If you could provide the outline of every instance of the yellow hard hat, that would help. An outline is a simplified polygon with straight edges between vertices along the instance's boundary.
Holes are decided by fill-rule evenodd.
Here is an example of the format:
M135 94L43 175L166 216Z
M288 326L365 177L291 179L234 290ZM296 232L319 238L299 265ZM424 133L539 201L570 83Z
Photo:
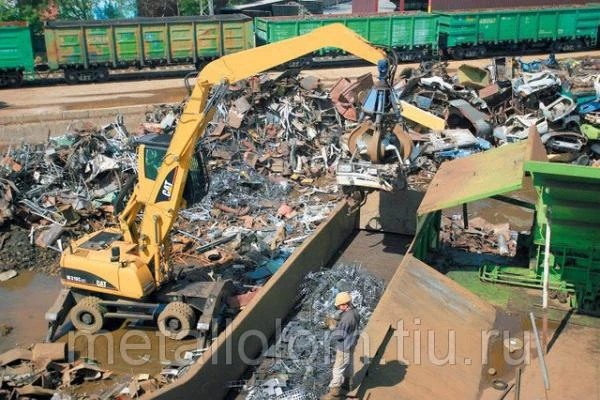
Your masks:
M335 301L335 305L336 307L341 305L351 303L352 299L351 295L347 292L341 292L336 295Z

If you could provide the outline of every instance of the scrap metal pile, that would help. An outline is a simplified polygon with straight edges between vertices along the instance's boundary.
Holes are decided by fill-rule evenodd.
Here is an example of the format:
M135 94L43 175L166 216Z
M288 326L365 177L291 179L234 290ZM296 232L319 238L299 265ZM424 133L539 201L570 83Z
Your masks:
M552 161L573 162L582 165L598 165L600 157L600 60L567 61L560 63L552 57L543 62L526 63L505 58L494 59L492 64L485 69L465 64L461 65L454 76L448 75L447 64L422 63L418 69L406 69L400 73L403 78L395 87L399 98L443 120L446 129L435 131L427 129L419 123L407 120L408 132L415 144L413 152L410 157L412 173L408 180L415 188L427 183L441 161L465 156L497 146L525 139L531 126L535 125Z
M33 268L50 272L56 267L56 250L61 251L62 239L75 236L84 231L100 227L110 221L116 196L126 180L136 172L136 162L131 143L131 137L119 119L113 123L99 129L90 126L72 127L65 136L51 138L45 145L24 145L7 148L0 163L0 187L2 191L0 202L0 223L2 227L0 252L1 268ZM13 253L17 249L19 254L17 259ZM32 251L34 243L38 250Z
M15 348L0 355L0 398L9 399L24 398L28 399L35 398L72 399L69 395L60 395L74 386L85 382L108 379L112 375L111 371L103 369L96 363L90 360L82 359L72 363L67 361L67 352L66 343L37 343L30 349Z
M299 76L297 71L288 71L273 79L264 74L231 86L201 142L212 178L210 193L203 201L183 211L173 236L175 261L212 266L240 263L239 273L265 266L269 259L285 256L319 224L343 195L334 178L345 166L361 167L352 171L352 177L377 170L380 189L397 190L404 185L397 177L404 176L410 189L425 190L441 162L526 138L529 126L535 125L553 160L598 166L600 155L600 61L594 60L559 62L552 58L544 62L514 65L509 59L495 59L487 70L465 64L459 67L455 76L449 76L446 64L426 62L416 69L404 69L393 89L399 104L417 106L427 117L439 120L446 129L431 130L418 118L399 120L389 104L378 112L368 98L375 84L369 74L354 80L340 79L329 92L312 76ZM167 135L174 131L183 106L162 106L147 115L147 122L130 134L120 120L101 128L68 129L67 134L40 146L25 145L7 149L0 163L0 224L19 222L29 231L29 240L40 247L60 250L61 241L114 222L112 214L126 182L136 173L135 140L144 133ZM387 138L371 127L382 114ZM350 163L364 147L368 158ZM214 249L231 240L223 251ZM45 256L45 264L51 264L54 258ZM6 265L12 263L0 251ZM2 240L11 239L8 231Z
M181 255L201 265L211 265L206 259L219 261L221 268L215 273L227 278L235 278L252 284L263 281L276 271L289 255L328 215L342 196L335 183L332 174L339 155L337 140L341 132L341 122L327 94L313 77L298 78L297 73L287 72L273 80L264 75L233 85L221 103L201 142L201 146L206 155L211 183L208 195L199 203L183 210L174 236L176 256L193 244L201 246ZM232 239L227 245L203 254L213 241ZM228 264L236 268L225 269Z
M232 86L228 96L220 103L201 145L207 156L212 183L205 199L183 211L172 236L174 261L209 266L237 265L236 271L241 273L261 270L247 278L254 281L269 277L296 246L326 218L341 196L331 176L339 151L336 146L341 129L339 118L325 91L311 78L297 79L295 74L288 73L274 80L261 76ZM118 121L100 129L89 126L70 130L66 135L50 139L47 144L38 146L25 145L7 149L1 164L3 195L0 211L5 226L18 220L30 231L31 243L46 248L60 249L65 240L116 222L113 214L127 183L136 172L135 142L139 135L150 133L167 135L174 132L183 105L158 107L147 115L147 121L131 133ZM278 259L277 263L266 265L270 259Z
M493 224L481 217L469 218L467 226L460 213L449 216L442 215L439 238L441 246L438 251L432 252L428 255L427 263L443 273L456 270L463 270L467 268L478 268L485 264L502 265L517 265L528 262L529 255L527 244L531 233L526 231L520 232L511 229L509 223L503 223Z
M335 314L334 301L336 294L342 291L349 291L360 317L359 331L365 327L384 290L383 281L375 277L356 264L338 264L330 269L308 274L301 286L293 315L282 329L275 341L261 357L262 361L249 381L233 382L231 386L241 390L249 400L275 399L302 399L307 400L316 399L327 391L327 386L331 377L331 369L335 356L334 342L331 338L334 320L340 316Z
M451 217L443 216L440 235L441 246L461 249L470 253L478 253L495 254L510 257L515 257L517 250L517 244L518 232L510 230L509 223L497 224L492 224L480 217L472 218L468 220L468 225L465 226L464 221L460 215L454 215Z

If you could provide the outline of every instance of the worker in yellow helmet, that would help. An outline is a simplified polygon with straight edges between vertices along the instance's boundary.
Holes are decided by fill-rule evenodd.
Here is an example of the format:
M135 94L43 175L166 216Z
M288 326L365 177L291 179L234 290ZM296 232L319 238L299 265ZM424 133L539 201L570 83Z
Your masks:
M335 343L336 351L336 356L332 371L332 379L329 385L329 391L320 399L327 400L339 399L342 395L342 391L350 391L350 379L353 374L353 352L356 345L359 334L358 330L360 319L358 312L352 305L352 298L349 292L339 292L335 299L335 305L341 313L340 320L332 334L332 339Z

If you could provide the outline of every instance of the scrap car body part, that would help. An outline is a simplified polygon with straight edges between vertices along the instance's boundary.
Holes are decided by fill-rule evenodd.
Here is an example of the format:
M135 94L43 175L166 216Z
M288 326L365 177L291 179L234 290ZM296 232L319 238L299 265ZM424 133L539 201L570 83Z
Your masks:
M548 148L554 151L567 152L580 152L587 143L587 138L586 136L576 132L558 131L551 131L541 136L542 143Z
M550 122L556 122L566 117L570 114L575 111L577 105L571 98L564 96L560 96L558 99L551 103L546 106L544 103L540 102L539 106L543 116Z
M457 110L461 116L468 120L472 125L476 135L483 138L490 138L492 135L492 128L490 124L487 120L488 116L475 108L468 102L462 99L456 99L449 102L452 107L449 114L452 115L453 109Z
M538 118L531 114L526 115L514 115L507 119L507 120L503 126L499 126L494 129L493 134L494 138L501 144L506 143L510 143L527 139L529 128L535 124L538 134L543 134L547 133L549 129L547 120L544 118Z

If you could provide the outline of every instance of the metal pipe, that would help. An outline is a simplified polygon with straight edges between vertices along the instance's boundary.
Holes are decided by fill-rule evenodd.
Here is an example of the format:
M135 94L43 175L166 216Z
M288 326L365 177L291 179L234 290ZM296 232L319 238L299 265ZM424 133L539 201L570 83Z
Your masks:
M520 400L520 394L521 376L521 372L522 372L521 368L518 368L516 372L515 385L515 387L514 400Z
M544 353L546 352L548 340L548 322L547 311L548 307L549 265L550 246L551 238L551 230L550 213L550 209L548 209L546 217L546 228L544 258L543 292L543 297L542 301L543 309L543 315L542 336L544 347Z
M544 353L541 344L533 312L530 312L529 314L536 343L536 348L544 383L545 390L550 390L549 379L547 369L544 357Z
M544 262L543 260L544 265L543 286L543 309L546 310L548 305L548 295L549 273L549 265L550 245L551 235L550 218L548 214L547 219L546 228L544 256Z

